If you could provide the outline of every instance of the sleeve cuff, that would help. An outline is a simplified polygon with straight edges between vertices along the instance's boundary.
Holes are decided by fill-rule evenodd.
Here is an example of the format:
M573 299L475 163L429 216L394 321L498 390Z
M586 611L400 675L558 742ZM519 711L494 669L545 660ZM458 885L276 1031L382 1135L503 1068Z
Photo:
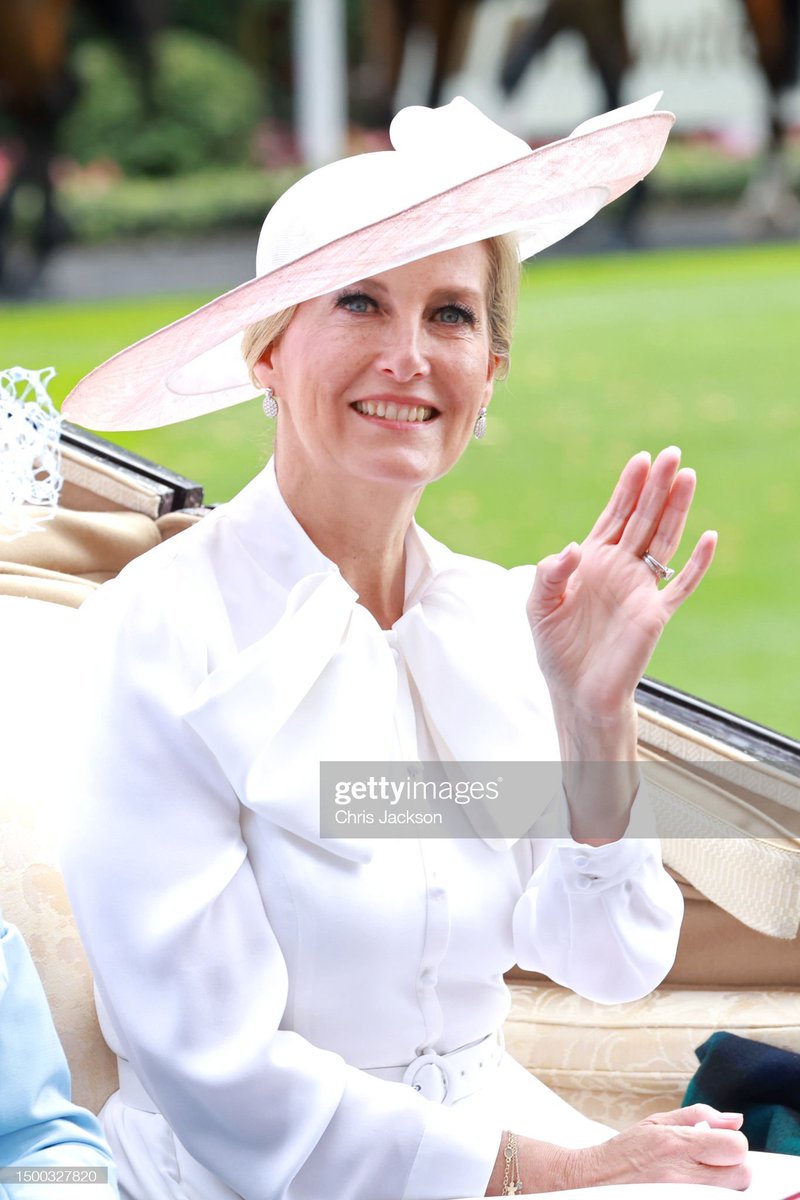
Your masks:
M493 1169L502 1137L502 1127L489 1125L484 1120L468 1119L456 1109L431 1103L425 1129L402 1200L429 1200L432 1195L445 1194L455 1196L484 1196Z
M618 841L597 847L575 842L570 839L559 841L553 848L558 856L561 876L566 890L572 893L596 893L613 887L627 879L637 877L647 859L654 859L660 863L660 848L657 841L627 837Z

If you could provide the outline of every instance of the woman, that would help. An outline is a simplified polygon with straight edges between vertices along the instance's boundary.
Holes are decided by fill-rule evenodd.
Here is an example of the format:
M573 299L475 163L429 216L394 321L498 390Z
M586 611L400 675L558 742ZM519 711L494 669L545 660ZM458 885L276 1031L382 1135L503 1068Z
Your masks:
M743 1186L747 1172L738 1116L706 1109L654 1118L617 1138L568 1107L503 1054L499 1032L509 1004L501 973L517 960L604 1002L644 995L662 978L674 957L681 903L651 841L623 840L637 788L633 691L667 619L699 583L713 556L714 535L704 535L681 573L663 593L656 586L680 540L695 483L674 449L632 458L590 536L530 570L512 572L451 553L417 528L412 518L424 486L449 470L485 421L494 379L506 364L517 259L563 235L653 166L672 118L634 105L535 153L461 100L441 110L407 109L392 125L394 151L342 161L306 178L275 206L261 235L257 279L119 356L84 381L67 406L70 415L104 427L164 423L252 395L242 375L251 370L277 423L276 460L229 505L133 565L85 609L90 702L82 707L74 789L80 812L65 862L74 905L96 973L102 1022L120 1061L121 1089L103 1113L127 1197L446 1198L644 1179L678 1179ZM540 831L561 806L569 824L562 837L418 839L320 835L320 763L549 760L567 762L565 794L532 796L528 825ZM616 767L598 783L594 763Z

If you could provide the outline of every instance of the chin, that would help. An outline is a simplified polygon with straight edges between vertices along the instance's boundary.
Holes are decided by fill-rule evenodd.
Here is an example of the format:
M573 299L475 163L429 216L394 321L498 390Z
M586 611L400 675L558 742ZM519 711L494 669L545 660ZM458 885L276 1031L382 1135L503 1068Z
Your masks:
M392 452L373 456L348 464L350 474L367 482L390 486L413 488L420 488L445 474L449 468L438 461L434 463L428 455Z

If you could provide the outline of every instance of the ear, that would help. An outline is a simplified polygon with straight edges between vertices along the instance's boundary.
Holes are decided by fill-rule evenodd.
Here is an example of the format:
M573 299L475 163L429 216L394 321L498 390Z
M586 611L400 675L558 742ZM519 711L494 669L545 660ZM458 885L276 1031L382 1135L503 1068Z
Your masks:
M482 403L482 406L488 409L493 393L494 384L497 372L505 360L502 355L490 354L488 360L486 381Z
M253 374L263 388L274 387L275 379L275 366L273 360L274 342L268 345L256 363L253 369Z

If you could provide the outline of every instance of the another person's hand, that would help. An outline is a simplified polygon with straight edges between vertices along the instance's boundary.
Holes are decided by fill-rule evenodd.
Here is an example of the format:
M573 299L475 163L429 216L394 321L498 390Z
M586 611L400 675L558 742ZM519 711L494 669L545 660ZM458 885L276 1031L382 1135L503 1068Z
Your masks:
M573 1150L523 1138L518 1139L519 1173L525 1194L617 1184L666 1183L702 1184L738 1190L746 1189L751 1180L751 1171L747 1161L748 1142L740 1130L742 1114L720 1113L706 1105L694 1105L686 1108L653 1115L599 1145ZM502 1195L504 1140L486 1195Z
M642 559L646 551L665 566L678 550L697 481L693 470L679 470L680 451L672 446L662 451L651 465L646 451L634 456L626 465L608 503L582 545L571 543L563 552L540 561L527 609L540 663L555 704L566 697L573 715L586 714L591 720L613 720L629 703L669 618L698 586L713 558L717 534L704 532L685 566L665 588L659 588L655 573Z

